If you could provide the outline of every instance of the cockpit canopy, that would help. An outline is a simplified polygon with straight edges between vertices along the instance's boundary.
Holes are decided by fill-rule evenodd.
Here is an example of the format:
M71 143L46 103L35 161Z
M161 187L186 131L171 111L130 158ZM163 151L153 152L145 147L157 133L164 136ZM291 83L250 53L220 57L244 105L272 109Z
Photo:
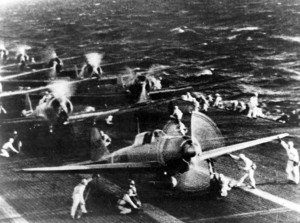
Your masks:
M154 142L158 139L167 135L161 130L157 129L152 132L148 131L149 132L144 132L136 135L134 143L135 146L140 145L149 144Z

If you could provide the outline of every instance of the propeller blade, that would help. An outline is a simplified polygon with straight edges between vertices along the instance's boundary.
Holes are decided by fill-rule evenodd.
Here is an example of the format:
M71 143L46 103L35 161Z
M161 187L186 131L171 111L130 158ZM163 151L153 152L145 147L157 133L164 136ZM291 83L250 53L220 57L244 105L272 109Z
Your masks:
M203 151L218 148L224 145L224 140L222 135L218 127L217 126L209 117L202 113L198 112L194 112L192 113L191 124L191 132L192 138L197 140L200 144Z

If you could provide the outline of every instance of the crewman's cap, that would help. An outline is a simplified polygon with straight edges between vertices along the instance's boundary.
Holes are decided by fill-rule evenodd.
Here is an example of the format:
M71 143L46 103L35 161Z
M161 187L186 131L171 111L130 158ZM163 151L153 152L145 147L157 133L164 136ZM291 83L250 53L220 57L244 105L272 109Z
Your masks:
M113 117L114 116L110 115L105 119L107 124L110 125L112 125L113 124L112 119L113 121Z
M258 96L258 93L256 92L253 94L256 96Z
M81 182L81 184L85 185L89 184L88 183L87 179L82 179Z
M174 106L175 109L178 109L178 106Z
M290 147L294 147L294 142L292 141L288 141L289 148Z
M241 158L245 158L245 155L244 154L240 154L239 157Z
M133 186L135 185L135 181L134 180L130 180L130 185L134 185Z
M220 96L220 94L218 93L216 93L215 96Z

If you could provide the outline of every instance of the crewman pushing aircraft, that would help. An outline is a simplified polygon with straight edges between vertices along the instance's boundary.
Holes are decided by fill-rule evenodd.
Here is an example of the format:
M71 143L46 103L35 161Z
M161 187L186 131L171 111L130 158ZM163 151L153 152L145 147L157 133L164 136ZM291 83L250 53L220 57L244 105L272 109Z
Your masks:
M245 172L244 176L240 179L236 186L242 186L243 183L246 178L249 177L250 183L251 188L254 189L256 188L256 182L254 178L254 173L256 169L256 164L251 160L243 154L241 154L238 156L232 155L230 154L231 157L236 160L240 160L244 162L245 166L242 168Z
M87 213L87 211L85 205L84 192L88 183L93 179L91 178L88 179L82 179L82 181L74 188L72 197L73 201L73 203L71 209L71 216L74 220L76 213L79 205L81 213ZM79 218L80 218L81 214L80 214L76 217Z
M14 141L14 138L10 138L8 142L5 143L2 147L0 155L6 157L10 157L8 150L10 149L11 150L16 153L18 153L20 152L16 150L13 145Z
M300 181L299 176L299 157L298 150L294 148L294 144L293 141L288 141L288 143L287 143L279 138L280 139L278 139L284 149L286 150L288 158L286 169L287 177L287 179L295 183L295 184L299 184Z
M230 180L222 174L217 173L214 168L213 163L211 160L207 160L208 163L210 175L210 191L213 196L215 196L219 197L219 196L223 197L227 197L228 195L228 191L230 191L232 187L231 188Z
M120 211L120 214L128 214L132 212L134 208L134 210L136 210L138 209L137 205L135 205L130 196L132 194L132 190L128 190L123 196L122 198L118 200L118 206L117 206Z

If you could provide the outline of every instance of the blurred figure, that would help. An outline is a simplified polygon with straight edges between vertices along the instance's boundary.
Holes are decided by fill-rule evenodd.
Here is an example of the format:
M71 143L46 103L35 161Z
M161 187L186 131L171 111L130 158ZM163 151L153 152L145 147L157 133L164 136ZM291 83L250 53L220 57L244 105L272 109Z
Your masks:
M18 152L21 153L22 145L23 147L22 141L18 138L20 138L17 131L15 130L11 136L12 139L13 137L14 141L13 145L16 147L17 147Z
M162 87L161 82L162 78L161 77L157 78L156 78L153 76L148 75L147 78L147 83L149 86L150 91L155 90L160 90Z
M238 100L233 100L231 101L232 107L232 111L237 111L239 102Z
M127 214L132 213L133 210L137 210L138 209L137 205L135 205L130 196L131 194L132 196L132 190L128 190L123 196L122 198L118 200L118 204L117 208L120 210L120 214Z
M94 112L95 110L95 108L91 106L88 106L84 108L84 112Z
M222 174L217 173L214 168L213 163L211 160L207 160L209 168L210 178L210 191L211 195L218 198L219 197L227 197L228 195L228 191L230 191L232 187L229 179Z
M39 101L39 105L46 103L48 103L53 97L53 95L47 91L46 91L42 94L45 94L43 96Z
M113 117L114 116L110 115L105 119L107 125L113 125Z
M289 114L283 113L282 113L280 117L275 120L282 123L288 123L289 121Z
M258 98L258 93L256 92L255 91L254 96L251 97L249 103L248 102L249 110L247 116L249 118L257 118L257 114Z
M200 104L196 98L193 98L192 101L194 107L194 111L195 111L199 112L200 108Z
M9 53L7 49L6 49L4 45L0 44L0 60L1 62L5 62L8 58Z
M292 111L289 116L290 116L289 119L288 124L295 126L298 126L299 124L299 119L298 114L296 110L292 110Z
M51 68L51 67L56 71L54 72L59 73L61 72L63 67L63 63L61 59L55 54L57 53L53 53L52 57L49 62L47 66L47 67Z
M141 208L142 204L137 193L137 188L136 190L135 182L134 180L130 180L129 183L129 190L131 191L129 195L134 204L139 208Z
M77 218L80 218L82 212L83 213L87 213L87 211L85 205L84 192L88 183L93 179L91 178L87 179L82 179L82 181L74 188L72 196L73 202L71 209L71 217L74 219L79 205L80 207L80 211L82 211L78 214Z
M246 111L247 107L245 103L246 102L240 101L239 100L239 105L238 112L242 113Z
M25 68L26 64L29 60L29 56L26 54L25 49L26 48L20 48L19 50L19 54L17 55L17 59L16 57L18 64L19 62L19 67L22 72Z
M189 102L193 102L194 96L193 98L189 92L187 92L186 95L183 95L181 96L182 100L189 101Z
M101 66L100 67L101 63L103 56L104 55L97 53L90 53L85 55L86 59L86 61L83 66L79 75L82 78L88 77L91 78L94 76L96 76L100 78L102 77L103 73Z
M9 138L9 141L5 143L2 147L0 155L8 158L9 156L10 158L9 151L8 153L9 149L16 153L18 153L20 152L16 150L13 145L14 141L14 138Z
M287 177L287 179L295 183L295 184L299 184L300 179L299 178L299 157L298 150L294 148L294 144L293 141L288 141L288 143L287 143L279 138L278 139L279 141L282 146L286 151L288 158L286 169Z
M106 147L110 145L112 141L110 137L102 131L100 131L100 134L105 146L106 146Z
M242 168L245 172L244 176L240 179L236 186L241 187L243 183L246 178L249 177L250 183L251 188L254 189L256 188L256 182L254 178L254 173L256 169L256 165L253 161L248 158L243 154L241 154L238 156L233 155L229 154L232 158L236 160L240 160L244 162L245 166Z
M214 102L213 107L220 108L222 108L222 98L219 93L216 93L215 95L216 97Z
M209 103L209 105L213 106L214 102L214 99L212 95L210 93L208 96L208 99L207 99Z
M181 121L182 117L183 117L183 113L181 111L178 107L179 106L174 106L174 110L172 115L171 116L171 117L177 119L175 120Z

